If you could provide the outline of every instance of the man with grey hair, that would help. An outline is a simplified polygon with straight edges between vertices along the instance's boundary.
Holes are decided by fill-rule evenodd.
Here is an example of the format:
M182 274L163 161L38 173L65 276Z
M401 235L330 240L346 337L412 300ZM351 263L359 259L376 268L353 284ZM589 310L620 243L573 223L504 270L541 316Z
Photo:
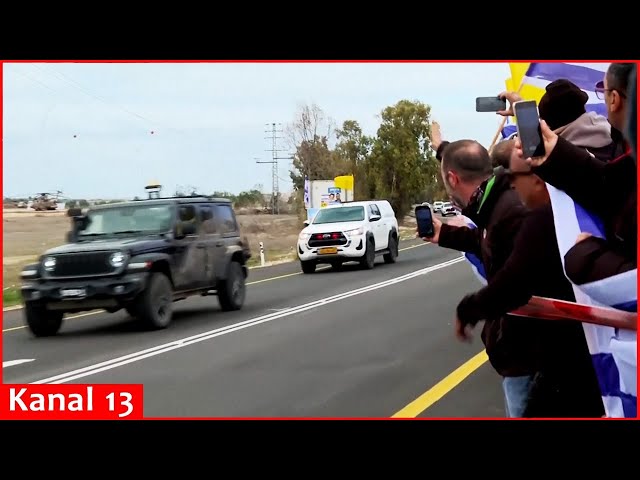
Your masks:
M460 140L450 143L442 142L436 147L441 161L441 174L446 189L451 199L464 209L461 213L476 223L477 229L444 224L434 217L434 237L425 239L442 247L475 254L482 262L490 285L513 251L514 240L527 211L518 195L511 187L508 176L503 173L495 174L488 151L475 140ZM491 365L502 376L508 417L523 417L533 377L538 370L539 320L499 315L487 315L481 335ZM458 305L456 324L456 333L459 339L468 340L467 328L473 325L462 323L459 317L463 313Z

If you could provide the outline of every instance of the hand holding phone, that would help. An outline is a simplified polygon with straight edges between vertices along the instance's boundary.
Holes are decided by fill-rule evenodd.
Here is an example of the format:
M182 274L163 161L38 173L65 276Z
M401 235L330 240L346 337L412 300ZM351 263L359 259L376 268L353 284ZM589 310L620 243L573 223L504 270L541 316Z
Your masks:
M523 157L532 159L544 157L546 153L545 146L543 139L537 105L535 101L518 101L513 104L518 133L518 137L520 141Z
M491 97L476 97L476 112L498 112L506 110L506 99L498 96Z
M421 238L426 238L430 239L434 237L436 233L433 220L432 212L430 207L426 205L420 205L415 208L415 213L418 230L418 236Z

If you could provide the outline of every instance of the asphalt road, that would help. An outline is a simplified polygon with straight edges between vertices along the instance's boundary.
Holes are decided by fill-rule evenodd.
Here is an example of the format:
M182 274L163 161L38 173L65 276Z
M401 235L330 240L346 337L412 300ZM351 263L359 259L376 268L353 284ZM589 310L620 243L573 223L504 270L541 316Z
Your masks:
M297 263L251 270L245 307L240 312L222 313L215 297L198 297L175 303L175 322L165 331L141 332L124 312L88 314L68 319L57 337L36 340L23 326L22 311L3 312L3 362L16 361L2 367L3 383L144 383L145 417L390 417L396 415L412 417L492 417L505 415L498 377L478 354L483 349L478 337L470 344L462 344L454 338L452 327L453 312L459 298L479 286L461 254L419 241L402 242L397 264L385 265L381 257L371 272L346 265L340 273L325 268L312 275L301 275Z

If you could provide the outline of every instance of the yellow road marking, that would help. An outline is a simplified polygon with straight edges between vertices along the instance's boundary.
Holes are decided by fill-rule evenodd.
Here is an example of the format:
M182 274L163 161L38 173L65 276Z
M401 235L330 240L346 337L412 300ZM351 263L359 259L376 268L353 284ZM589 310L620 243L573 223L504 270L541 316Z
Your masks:
M422 395L393 415L392 418L415 418L451 391L464 380L480 367L488 361L487 353L483 350L459 367Z
M302 274L302 272L297 272L264 279L247 283L246 286L277 280L294 276ZM64 318L67 320L101 313L105 313L101 310L100 311L90 312L85 313ZM1 330L3 333L13 331L21 329L26 328L26 326L20 326ZM400 249L398 251L403 251L411 249L422 246L430 242L426 242L423 244L414 245ZM330 268L329 266L323 266L317 270L322 270ZM14 309L18 310L20 307ZM11 307L9 308L13 309L15 308Z

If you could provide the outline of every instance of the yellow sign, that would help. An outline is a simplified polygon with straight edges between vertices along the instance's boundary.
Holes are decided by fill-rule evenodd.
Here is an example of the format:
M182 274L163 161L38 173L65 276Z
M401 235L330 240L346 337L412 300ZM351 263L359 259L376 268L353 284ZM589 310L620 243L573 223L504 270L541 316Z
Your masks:
M341 176L335 177L334 182L336 188L339 188L344 191L349 190L353 191L354 187L354 179L353 175L349 175L345 176Z

